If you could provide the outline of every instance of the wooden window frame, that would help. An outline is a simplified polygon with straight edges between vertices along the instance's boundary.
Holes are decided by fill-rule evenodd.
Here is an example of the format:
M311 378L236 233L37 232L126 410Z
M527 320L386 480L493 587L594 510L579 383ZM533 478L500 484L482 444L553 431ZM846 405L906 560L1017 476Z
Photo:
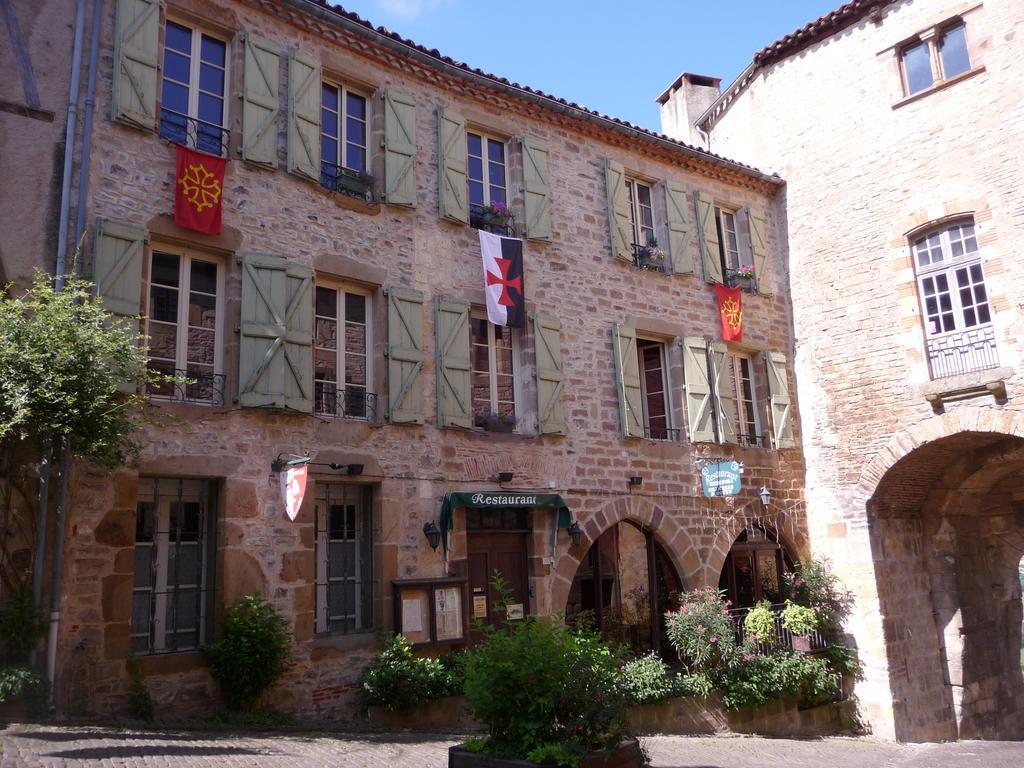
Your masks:
M629 201L630 219L634 247L646 247L651 239L657 241L657 222L655 216L653 188L651 184L636 177L626 176L624 180ZM642 214L645 209L649 210L651 222L650 231L648 237L643 237L645 229ZM646 190L649 202L646 206L641 202L638 191L641 187Z
M673 441L672 434L675 429L671 393L671 384L668 361L668 343L663 339L642 335L638 333L636 337L636 352L640 377L643 412L643 423L646 439L661 441ZM651 437L652 431L650 419L647 384L642 353L642 346L653 344L658 345L661 367L662 389L666 417L665 432L665 437Z
M214 32L204 25L171 15L164 19L162 31L162 42L159 60L158 105L157 121L162 121L162 114L165 108L163 104L163 85L165 80L187 88L188 92L188 112L184 117L195 122L210 125L199 118L200 75L202 60L202 38L207 37L225 45L225 57L223 70L224 80L224 88L219 97L223 104L221 124L216 126L221 132L222 156L226 156L229 130L229 102L228 95L231 85L231 60L232 52L231 41L223 35ZM185 84L168 77L166 73L165 60L167 48L166 41L166 29L168 23L190 30L192 43L189 58L189 84ZM190 137L186 128L186 146L193 149L197 148L198 135Z
M375 582L374 557L377 544L377 531L374 521L374 509L371 485L318 481L315 487L315 524L314 563L315 569L314 590L314 633L318 636L345 636L375 632L377 591ZM358 494L352 524L352 542L355 555L354 576L335 578L330 577L331 544L335 542L347 542L351 539L330 539L330 520L328 508L331 504L330 489L340 489L343 505L347 505L351 494ZM333 583L354 583L353 629L332 629L330 627L332 618L329 614L329 590ZM370 585L370 620L366 626L362 626L361 619L363 605L362 588L368 581ZM363 519L369 518L369 562L364 563L361 554L361 536L365 534Z
M766 436L762 431L760 412L760 404L754 372L753 356L747 353L730 351L728 355L736 407L736 438L738 443L755 446L768 444ZM746 400L743 391L743 381L748 381L750 385L751 400ZM752 415L753 434L748 432L752 422L747 415ZM743 373L744 363L747 370L745 377ZM746 413L746 407L749 403L750 413Z
M962 17L954 17L924 31L897 46L897 52L903 95L908 98L936 88L951 80L961 77L971 72L975 68L967 38L967 23ZM968 62L964 71L951 75L946 74L941 53L941 44L947 34L958 28L964 29L965 46ZM926 45L932 78L932 82L927 86L911 91L906 64L906 52L920 45Z
M993 312L981 257L980 243L974 217L964 217L946 221L916 232L909 237L909 242L920 304L921 315L926 338L933 339L991 326ZM985 304L988 308L989 320L969 326L965 324L964 309L960 296L961 287L957 282L955 273L961 269L969 269L975 265L981 270L982 279L981 284L985 286L986 299ZM932 330L927 310L924 282L929 279L936 279L940 274L946 277L954 323L954 327L949 330ZM952 252L950 233L953 228L971 225L977 249L955 257ZM938 233L942 261L919 266L918 242Z
M473 204L469 196L469 182L476 182L481 183L483 188L483 206L487 206L495 202L502 202L511 210L511 202L509 196L509 157L510 142L487 132L467 127L466 136L467 163L466 168L467 190L467 204L471 209ZM490 160L487 150L489 142L495 142L503 147L503 166L505 179L503 185L492 184L490 180ZM480 137L481 143L481 151L482 179L471 178L469 160L469 140L470 136ZM491 186L499 186L505 191L505 201L491 201Z
M723 276L736 271L742 264L742 257L740 237L740 231L738 223L739 209L715 202L714 207L714 216L719 238L719 254ZM731 233L735 240L736 247L734 251L729 248L726 241L727 231L725 221L727 215L732 223ZM730 264L729 260L731 255L735 255L735 265Z
M321 118L321 140L325 135L336 141L339 147L333 164L338 167L366 174L370 173L370 132L372 124L371 98L364 90L348 86L341 82L325 77L321 83L321 111L328 109L323 105L323 91L325 87L334 89L338 95L338 136L331 136L325 133L323 120ZM354 144L362 147L364 166L363 170L355 169L347 165L348 123L347 98L350 94L363 99L364 103L365 115L363 122L365 127L364 136L365 143L362 145ZM322 150L321 161L323 162Z
M314 412L320 415L335 415L337 408L332 412L317 408L316 393L319 385L333 385L336 391L346 391L348 386L345 381L345 366L347 353L344 333L347 323L343 298L350 294L363 296L365 300L365 343L364 347L366 382L363 388L365 408L362 416L350 416L346 414L345 418L373 421L369 396L376 394L374 390L373 362L371 353L374 348L374 314L375 308L372 291L364 287L348 282L315 277L312 294L313 306L313 366ZM332 321L337 325L335 336L335 367L337 380L333 382L316 378L316 351L323 348L317 345L317 324L320 319ZM317 292L319 288L335 291L335 318L317 315Z
M470 387L471 409L472 411L473 375L482 372L473 367L473 348L474 344L471 326L473 320L485 320L487 332L489 399L490 413L498 413L496 357L496 343L495 326L487 318L486 309L470 308L470 317ZM519 432L523 400L520 388L519 372L521 371L520 358L520 335L517 329L509 328L511 345L513 392L513 417L515 421L514 432Z

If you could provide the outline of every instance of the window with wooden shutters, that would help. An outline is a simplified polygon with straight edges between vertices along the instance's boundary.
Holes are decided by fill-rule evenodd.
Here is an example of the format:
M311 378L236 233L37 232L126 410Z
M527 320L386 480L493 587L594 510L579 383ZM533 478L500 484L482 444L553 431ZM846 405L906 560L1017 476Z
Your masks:
M668 234L667 253L672 272L677 274L692 273L694 268L692 255L690 249L690 233L687 195L684 186L674 181L668 181L663 184L666 206L666 227Z
M716 407L709 363L709 355L708 342L702 337L686 337L681 341L684 360L685 394L687 418L691 442L712 442L716 441L715 417L714 412Z
M276 44L252 33L246 33L244 37L245 48L242 132L242 159L267 168L277 168L278 117L280 109L279 84L280 55Z
M104 219L97 219L93 252L93 282L96 295L102 299L105 308L113 314L123 318L127 332L138 335L142 288L142 269L144 249L148 234L144 228ZM135 393L137 386L136 381L125 381L119 382L118 389L126 394Z
M760 402L758 396L752 359L748 354L728 354L728 365L730 369L731 387L735 409L736 440L741 445L766 447L767 443L761 427Z
M507 145L504 140L476 131L467 131L466 137L467 149L467 187L469 210L469 221L471 226L505 236L514 236L511 214L507 202Z
M313 370L312 351L313 299L313 273L311 269L289 263L285 258L261 254L248 253L242 255L242 290L240 316L240 349L239 403L244 407L268 407L285 408L310 414L313 410Z
M410 207L415 207L416 199L415 168L416 151L415 100L411 94L388 90L383 93L384 117L384 150L385 172L384 195L385 202L391 205Z
M567 429L563 399L564 378L561 353L560 322L557 318L538 315L534 315L534 322L538 411L538 433L543 434L567 434Z
M765 216L761 211L748 208L746 212L748 226L749 246L752 264L754 268L754 283L758 293L767 295L771 293L768 271L769 265L769 253L767 245L766 226Z
M733 381L733 372L732 363L727 347L723 342L713 341L710 346L712 393L715 403L716 440L720 443L737 443L737 420L736 391Z
M537 138L527 136L522 139L525 208L526 220L526 238L533 240L552 240L550 201L550 189L548 165L549 152L547 143Z
M616 381L619 404L621 429L624 437L644 437L644 420L643 397L636 333L634 329L620 326L616 324L612 329L613 347Z
M369 201L373 199L373 178L368 174L369 156L368 150L370 117L368 110L369 100L365 95L347 86L324 81L321 87L321 185L330 190Z
M632 233L629 195L626 184L625 170L621 164L608 160L605 167L607 204L613 258L633 264L634 256L632 248Z
M766 352L764 356L766 366L770 403L770 409L773 441L776 448L795 448L793 425L794 416L790 399L786 356L779 352Z
M289 172L310 180L320 182L321 66L317 59L298 51L292 51L289 61L288 112L288 128L287 151Z
M424 420L422 405L422 373L424 357L422 331L422 314L423 296L421 292L406 288L392 287L386 290L388 302L388 345L386 351L388 362L388 415L390 422L398 424L409 423L422 424Z
M653 440L679 440L679 430L673 427L668 369L667 347L665 343L658 340L638 337L636 344L641 387L641 400L643 408L643 433L646 438Z
M518 356L518 341L513 328L493 325L489 322L485 311L470 311L470 337L473 425L478 427L497 430L503 424L511 431L517 424L515 361Z
M444 297L435 297L435 329L437 353L437 382L438 425L442 427L458 427L468 429L473 427L469 322L470 308L467 302Z
M166 140L218 156L226 156L228 152L227 112L225 99L228 71L228 46L226 42L198 28L168 20L165 27L160 110L160 136Z
M373 390L370 351L373 347L372 336L372 298L366 290L347 285L318 282L315 288L314 387L314 412L326 416L376 421L377 397Z
M112 98L112 118L138 128L153 130L157 124L156 104L158 80L159 46L160 25L159 0L117 0Z
M699 249L704 278L707 282L718 283L724 282L723 273L720 240L714 201L708 195L695 191L694 195Z
M467 200L467 137L465 118L459 113L451 109L439 108L437 113L439 142L438 163L440 217L447 220L465 224L469 224L469 208Z

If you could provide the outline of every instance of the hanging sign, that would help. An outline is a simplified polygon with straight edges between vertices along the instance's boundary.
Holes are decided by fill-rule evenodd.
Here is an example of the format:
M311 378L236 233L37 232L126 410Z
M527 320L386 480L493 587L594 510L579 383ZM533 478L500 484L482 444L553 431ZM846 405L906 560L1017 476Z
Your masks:
M741 476L743 472L743 465L734 460L725 462L704 465L701 469L701 477L704 497L724 496L734 496L740 493L741 485Z
M299 464L288 468L280 473L281 491L287 514L290 520L294 521L297 516L305 494L308 475L308 464Z

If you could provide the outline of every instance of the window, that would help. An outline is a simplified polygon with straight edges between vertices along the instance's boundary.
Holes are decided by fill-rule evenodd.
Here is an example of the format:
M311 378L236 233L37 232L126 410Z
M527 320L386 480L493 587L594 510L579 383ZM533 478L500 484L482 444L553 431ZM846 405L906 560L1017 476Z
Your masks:
M472 404L475 426L493 429L503 424L508 426L508 432L514 427L516 418L516 404L513 360L516 353L516 345L512 328L492 325L484 314L472 313L470 320L471 346Z
M370 374L368 351L371 345L370 332L370 298L366 293L350 288L318 285L315 289L314 396L316 413L341 417L375 420L376 395L370 391Z
M225 127L225 87L227 72L227 46L225 42L200 31L172 21L166 21L165 42L162 75L160 136L167 140L219 156L227 154L227 131Z
M214 482L192 479L142 478L139 483L136 524L131 635L132 653L144 654L197 649L209 636L209 623L212 619L211 602L213 580L210 565L213 561L212 546L215 540Z
M485 207L507 204L506 157L506 145L504 141L482 134L467 132L467 161L468 197L472 227L485 228L500 234L507 234L510 228L500 223L493 225L483 219L483 214Z
M175 252L161 249L153 251L151 256L148 315L146 325L148 340L148 367L156 372L175 377L175 381L160 384L150 388L150 395L174 400L223 405L224 377L222 371L221 330L223 278L219 263L209 258L192 255L186 251Z
M991 326L991 315L973 218L937 227L913 238L912 248L925 326L927 353L933 379L998 366L994 332Z
M320 634L338 634L373 630L373 536L371 495L369 487L360 485L316 483L316 632Z
M731 378L736 406L736 430L738 443L750 445L764 445L764 439L761 433L756 390L752 370L752 359L746 355L730 354Z
M723 276L727 276L737 271L741 267L736 211L716 205L714 209L715 213L715 219L719 242L719 249L723 272Z
M368 199L372 196L372 183L368 177L368 125L367 98L344 87L324 82L322 87L321 136L321 185L329 189Z
M678 430L671 428L671 417L668 406L668 388L665 344L661 342L637 338L637 351L640 373L645 437L655 440L674 440L678 438Z
M630 218L634 248L646 246L656 241L654 229L652 199L650 186L642 182L626 178L626 187L629 200Z
M902 48L900 58L906 95L910 95L926 89L937 83L947 80L970 70L971 66L967 46L965 25L959 21L951 25L937 30L930 30Z

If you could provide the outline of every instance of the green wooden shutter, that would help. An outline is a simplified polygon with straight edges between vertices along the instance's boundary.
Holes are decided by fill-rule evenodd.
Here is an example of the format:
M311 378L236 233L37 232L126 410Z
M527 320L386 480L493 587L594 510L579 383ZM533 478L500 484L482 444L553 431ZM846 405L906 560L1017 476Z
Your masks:
M684 362L685 394L687 417L691 442L715 442L714 411L714 399L708 360L708 342L702 337L686 337L681 340Z
M750 249L755 269L755 276L757 291L762 294L770 295L771 291L770 280L768 271L769 267L769 252L767 246L765 217L762 212L747 208L748 230L750 240Z
M527 239L550 241L552 238L548 160L549 152L547 143L533 137L527 136L522 138L525 207L526 223L525 232Z
M736 424L737 414L736 395L734 387L732 362L726 346L723 342L714 341L711 345L710 356L712 368L713 396L715 401L718 443L737 443L737 431Z
M789 393L786 356L779 352L767 352L764 356L766 364L770 403L770 408L774 443L776 448L795 448L795 441L793 431L793 415Z
M560 342L560 321L556 318L542 316L534 314L534 319L538 413L538 433L543 434L556 434L563 435L567 433L563 397L564 379L562 365Z
M643 399L641 385L639 362L635 329L620 326L616 323L612 329L616 381L620 410L620 421L624 437L644 437Z
M318 60L294 49L289 58L288 134L287 149L288 171L302 177L319 183L320 179L321 68Z
M687 194L683 185L673 181L666 181L663 186L666 200L668 238L667 249L673 273L693 273L693 261L690 249L690 235Z
M438 109L438 128L439 138L438 173L440 188L439 192L440 214L441 218L458 223L469 224L467 176L467 156L466 125L464 117L457 112L442 107Z
M118 0L116 11L112 100L112 119L146 130L152 130L157 126L156 99L158 83L159 35L160 29L159 0Z
M149 235L144 228L105 219L97 219L93 255L93 281L96 295L102 299L105 308L115 315L137 319L141 311L142 271L144 247Z
M713 199L706 195L695 191L694 195L700 255L703 268L704 277L707 282L722 283L723 279L718 233L716 225Z
M246 33L244 37L245 42L242 129L242 159L267 168L277 168L277 120L279 112L279 66L280 58L277 45L253 33Z
M282 257L245 252L242 256L242 290L240 316L240 348L239 403L244 407L276 407L311 413L313 409L312 327L313 321L313 273L311 269L292 264Z
M422 372L424 358L422 332L422 315L423 295L420 291L399 287L390 287L386 292L388 303L388 344L386 350L388 361L388 419L395 424L409 423L422 424L424 420L422 405Z
M415 98L410 94L387 90L383 95L384 112L385 202L391 205L410 207L415 207L416 199L415 169L416 151Z
M435 297L435 326L437 353L437 378L438 424L442 427L459 427L469 429L473 428L473 418L471 394L469 304L463 301L442 297Z
M607 159L605 169L608 214L613 257L631 264L634 263L628 194L624 169L620 164Z

